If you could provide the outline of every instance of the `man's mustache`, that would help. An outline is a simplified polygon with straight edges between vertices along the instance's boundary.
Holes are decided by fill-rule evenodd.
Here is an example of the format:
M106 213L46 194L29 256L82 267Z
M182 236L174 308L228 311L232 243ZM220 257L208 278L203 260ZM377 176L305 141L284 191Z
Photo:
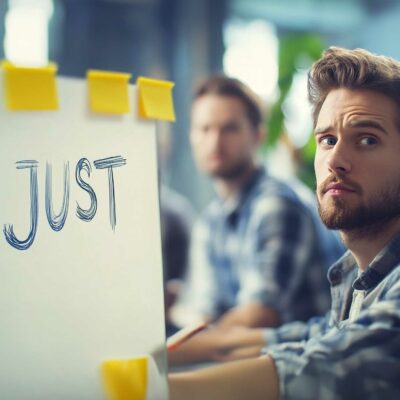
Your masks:
M328 191L330 185L335 184L343 185L346 189L351 190L355 192L361 192L362 190L361 186L355 182L350 179L344 177L339 174L334 174L336 175L331 175L322 182L318 187L318 192L320 193L324 193Z

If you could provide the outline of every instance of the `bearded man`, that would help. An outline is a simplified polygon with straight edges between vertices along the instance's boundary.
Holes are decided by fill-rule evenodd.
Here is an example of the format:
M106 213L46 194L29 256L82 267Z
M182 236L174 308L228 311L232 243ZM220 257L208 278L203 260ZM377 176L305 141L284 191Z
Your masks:
M249 330L236 345L265 344L262 356L189 373L170 375L171 399L245 400L294 399L400 399L400 136L400 63L387 57L374 55L362 49L350 50L330 47L309 72L309 96L313 108L315 137L317 145L315 160L318 199L321 218L328 227L340 230L341 238L350 250L329 269L328 278L331 286L332 304L330 313L325 317L313 319L306 323L286 324L280 328L261 331ZM253 335L258 332L258 339Z

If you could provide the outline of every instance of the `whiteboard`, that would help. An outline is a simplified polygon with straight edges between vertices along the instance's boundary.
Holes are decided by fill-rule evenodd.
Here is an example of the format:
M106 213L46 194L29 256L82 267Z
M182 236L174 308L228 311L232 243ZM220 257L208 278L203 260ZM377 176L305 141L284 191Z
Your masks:
M104 399L100 375L101 362L108 359L129 358L151 353L156 348L163 348L165 342L162 267L157 171L155 122L137 119L135 111L123 116L100 115L89 112L87 102L86 81L58 77L57 82L60 106L58 111L11 112L5 110L2 87L0 94L0 227L0 398L9 400L80 399ZM165 374L165 352L161 351L156 360L160 375L157 379L163 398L168 398ZM136 88L132 85L129 89L132 110L136 110Z

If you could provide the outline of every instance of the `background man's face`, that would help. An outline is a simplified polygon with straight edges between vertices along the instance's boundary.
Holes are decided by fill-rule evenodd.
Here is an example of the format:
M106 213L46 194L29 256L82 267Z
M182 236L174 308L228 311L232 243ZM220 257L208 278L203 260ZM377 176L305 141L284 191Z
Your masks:
M192 118L190 138L195 159L200 170L213 177L229 179L234 179L252 165L254 155L258 146L260 137L259 133L251 124L247 116L244 105L239 98L231 96L210 95L202 96L194 101L192 108Z
M317 147L315 159L315 167L317 182L317 194L321 218L329 228L345 230L360 229L386 222L400 215L400 133L396 124L399 114L396 104L389 98L379 93L367 90L352 90L342 88L330 91L322 107L315 128Z

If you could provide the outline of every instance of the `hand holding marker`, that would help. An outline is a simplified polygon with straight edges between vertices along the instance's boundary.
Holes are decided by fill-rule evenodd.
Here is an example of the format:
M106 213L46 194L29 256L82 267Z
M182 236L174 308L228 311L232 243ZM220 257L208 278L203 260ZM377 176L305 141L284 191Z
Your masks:
M203 330L207 327L207 323L199 323L201 324L191 325L186 327L180 330L176 333L168 338L167 341L167 349L169 352L173 351L178 347L184 342L199 332Z

